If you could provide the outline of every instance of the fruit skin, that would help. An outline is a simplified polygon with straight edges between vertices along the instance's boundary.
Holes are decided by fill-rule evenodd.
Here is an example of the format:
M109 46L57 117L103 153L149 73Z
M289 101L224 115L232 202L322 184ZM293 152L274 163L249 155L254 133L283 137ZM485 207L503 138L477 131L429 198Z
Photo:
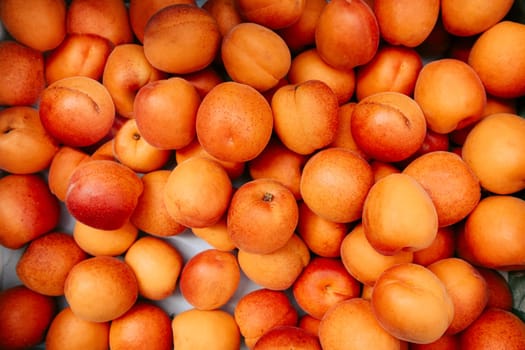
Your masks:
M322 350L318 337L309 333L305 330L297 326L279 326L271 329L264 334L255 344L253 348L255 350L283 350L292 349L315 350Z

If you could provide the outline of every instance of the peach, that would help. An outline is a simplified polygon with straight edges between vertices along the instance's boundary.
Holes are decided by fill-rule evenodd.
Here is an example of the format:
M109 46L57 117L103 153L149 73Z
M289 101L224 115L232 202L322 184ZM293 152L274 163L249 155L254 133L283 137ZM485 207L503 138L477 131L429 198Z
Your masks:
M376 17L374 13L367 3L361 0L356 1L336 0L326 4L319 16L315 31L315 45L320 56L330 65L336 68L348 70L367 63L372 59L378 50L380 35L380 30ZM349 38L349 33L353 33L350 37Z
M401 251L416 251L426 248L431 245L436 236L438 228L438 218L436 209L429 194L425 190L416 180L407 174L395 173L385 177L374 184L368 193L363 208L362 223L366 237L371 245L379 252L386 255L396 254Z
M248 292L240 297L234 309L234 318L244 339L245 343L248 348L253 348L259 338L272 328L280 326L293 326L297 325L298 319L298 313L288 296L284 291L277 291L264 288L260 288Z
M44 128L40 120L39 114L37 109L27 106L20 106L16 107L10 107L0 111L0 152L2 155L0 162L0 169L15 174L27 174L39 172L48 168L59 149L58 143ZM31 150L31 152L26 152L22 150Z
M266 254L271 253L285 246L294 233L298 222L299 211L297 202L292 192L280 182L269 178L262 178L249 181L241 185L232 196L227 213L227 228L229 236L236 247L248 253L259 254Z
M454 226L439 227L435 238L431 245L426 248L413 252L413 262L425 266L429 265L439 260L453 257L455 254L455 237L456 231Z
M279 326L271 329L261 336L254 346L253 350L284 350L292 348L298 348L306 350L321 350L321 348L318 337L309 333L305 330L296 326Z
M44 66L44 60L43 55L40 51L30 48L11 40L3 40L0 44L0 106L32 105L36 103L40 97L41 93L45 87Z
M147 173L153 171L162 169L168 162L172 155L172 151L168 149L161 149L149 143L142 135L137 124L137 119L133 118L126 121L116 133L113 139L113 151L115 159L132 170L139 173Z
M252 87L248 85L232 81L226 81L215 86L202 100L197 112L196 121L196 136L203 149L214 157L222 161L239 162L245 162L253 159L261 153L268 143L272 135L273 129L273 115L271 106L262 94Z
M460 348L463 350L484 350L492 348L521 349L525 347L525 323L516 315L509 311L496 308L491 308L484 311L460 336Z
M179 4L167 6L154 13L146 24L143 41L144 53L149 62L158 69L165 72L181 74L190 73L203 69L211 64L218 54L221 42L221 36L217 22L208 11L191 4ZM197 41L200 45L194 45Z
M488 293L487 283L483 277L474 266L462 259L454 257L439 260L427 266L443 283L454 305L454 317L445 334L457 334L464 330L481 315L487 304L489 294Z
M304 7L302 12L298 19L292 24L284 28L278 29L276 31L285 41L292 53L297 53L302 51L308 47L311 47L315 45L315 31L318 19L323 9L327 2L324 0L304 0Z
M231 238L227 230L226 215L224 215L218 222L212 225L206 227L198 228L192 228L191 230L193 234L203 240L213 248L220 250L227 251L233 251L236 247Z
M103 256L98 256L86 259L76 264L70 271L65 281L64 292L65 299L75 315L84 320L95 322L104 322L111 321L125 314L136 302L138 295L138 287L137 280L131 267L117 257Z
M375 284L372 292L371 303L372 311L380 325L389 333L399 339L409 342L425 344L435 341L441 337L448 329L454 317L454 303L443 283L432 271L425 267L411 263L404 263L390 267L381 274ZM403 318L398 315L405 315Z
M466 219L464 229L458 232L458 240L462 240L463 244L458 249L459 256L478 266L503 270L519 270L525 266L525 247L519 243L523 241L525 222L525 200L509 195L492 195L483 198Z
M140 295L150 300L159 300L167 298L174 293L176 286L183 264L183 259L178 249L167 241L157 237L147 236L143 236L134 242L125 253L124 260L131 268L136 276Z
M137 303L123 315L111 322L109 333L109 345L111 349L116 350L137 350L147 348L162 350L166 350L173 349L173 336L171 326L171 319L167 313L161 307L151 303L141 301Z
M436 209L438 217L438 225L441 227L452 225L466 218L478 203L481 197L481 187L478 178L465 161L458 155L452 152L446 151L435 151L421 155L408 164L402 172L414 178L420 183L430 196Z
M56 81L65 78L75 76L85 76L97 80L102 78L107 59L113 49L111 42L105 38L94 34L79 34L71 33L66 36L59 46L52 50L45 58L45 78L47 84L51 84Z
M498 271L498 270L480 267L478 265L477 270L485 280L487 284L488 292L488 300L485 308L489 308L493 307L511 311L513 306L513 298L512 291L508 282L501 272Z
M484 118L473 127L466 138L461 151L462 158L478 178L482 188L490 192L502 195L515 193L525 188L524 174L525 155L523 151L525 147L524 139L518 135L523 135L525 128L525 120L518 115L510 113L496 113Z
M373 94L359 101L354 108L351 119L351 130L355 143L367 156L373 159L385 162L397 162L408 158L420 148L426 135L427 125L422 109L414 99L399 92L387 91Z
M287 84L279 88L272 96L271 103L274 120L274 132L286 147L298 154L309 155L322 148L326 147L334 140L339 123L338 112L338 97L328 84L320 80L309 80L295 84Z
M88 348L94 350L107 350L109 347L109 336L110 322L96 322L86 321L76 316L68 305L53 318L46 335L45 342L46 349L51 350L65 350L75 348Z
M21 2L14 0L8 0L0 2L0 19L4 27L15 40L21 44L42 52L54 49L60 44L66 35L66 13L67 3L61 0L40 0L28 2Z
M47 86L43 91L40 98L39 111L40 118L45 129L55 138L63 144L74 147L90 146L100 141L109 133L115 119L115 108L109 92L104 85L93 79L81 76L74 76L59 80Z
M17 249L22 247L27 243L38 237L42 236L53 229L58 225L60 217L60 208L58 200L50 191L45 181L40 175L34 174L8 174L0 178L0 190L3 204L0 208L0 244L5 247L12 249Z
M185 264L180 274L179 287L182 295L188 303L197 309L202 310L208 310L219 309L228 303L235 293L240 283L241 271L235 255L231 252L223 251L211 248L212 249L206 249L192 256Z
M262 287L273 290L279 290L283 291L291 287L303 270L308 264L310 260L310 252L307 246L297 235L293 235L286 244L285 246L271 253L263 254L249 253L242 250L238 250L237 257L240 268L244 274L249 280Z
M195 124L197 112L201 101L200 96L195 87L188 81L183 78L175 77L170 78L149 83L141 88L136 95L133 110L138 129L144 139L151 145L161 149L169 149L174 150L182 148L190 144L196 135L196 129Z
M414 90L414 98L424 112L429 129L439 133L449 133L454 130L463 128L481 119L486 103L486 95L485 88L477 72L468 64L460 60L449 58L443 58L428 63L421 70L418 76Z
M394 336L388 333L378 322L372 310L371 302L362 298L356 297L338 303L328 310L319 325L319 338L322 349L329 350L339 350L351 348L368 349L383 349L388 350L401 349L401 341Z
M139 229L128 221L118 228L114 230L103 230L92 227L75 220L73 226L73 237L75 241L84 251L93 256L107 255L108 256L119 256L125 253L138 237Z
M144 52L144 46L137 44L129 43L115 46L109 54L105 63L102 77L102 82L110 94L114 103L116 111L119 115L125 118L131 118L135 117L135 108L134 101L138 92L143 87L149 83L166 78L167 75L153 66L147 59Z
M379 47L377 52L370 62L356 69L356 81L355 94L358 101L375 93L389 91L393 91L412 96L417 78L420 71L423 66L423 60L415 48L385 44Z
M224 37L229 31L232 28L243 21L239 12L237 1L233 0L207 0L202 4L202 8L208 11L216 20L222 37Z
M346 70L337 69L327 64L320 56L316 48L311 48L303 51L295 56L292 60L290 68L287 77L291 84L297 84L305 82L309 80L319 80L325 82L334 92L340 105L346 103L350 100L354 93L356 81L355 69Z
M143 183L143 191L139 198L136 206L130 218L130 222L141 231L152 235L161 237L172 236L182 233L185 229L183 225L174 220L168 212L164 202L163 191L170 174L170 170L164 169L149 172L145 174L140 178Z
M417 47L425 41L433 29L439 17L440 5L440 0L430 0L420 1L416 4L408 0L401 1L397 0L375 0L373 6L373 10L378 22L382 39L392 45L401 45L412 48Z
M509 13L513 5L513 1L509 0L502 0L483 3L479 3L475 1L464 1L459 3L449 0L441 1L441 16L445 29L450 33L454 35L463 37L474 36L483 32L499 22Z
M181 350L204 350L208 349L225 350L235 350L240 348L241 341L239 329L232 315L226 311L220 310L200 310L191 308L174 316L172 323L172 327L174 348Z
M300 190L300 180L303 167L307 160L307 156L296 153L288 148L277 138L273 137L262 152L255 158L248 162L248 171L252 179L265 178L271 178L280 182L288 188L293 194L296 199L301 199Z
M361 283L349 274L342 262L339 258L313 257L292 285L292 292L295 300L300 308L307 313L318 319L322 319L329 308L346 299L358 297L361 291Z
M132 42L134 38L129 21L128 11L125 3L120 0L72 0L68 6L66 16L66 27L67 33L87 33L99 35L106 38L115 45Z
M182 225L190 228L197 227L205 227L218 222L228 209L233 190L232 183L225 169L217 162L208 158L202 157L192 157L176 165L170 173L164 187L163 194L164 202L167 212L174 220Z
M138 198L143 190L143 184L137 174L127 167L119 163L108 160L92 160L77 167L71 175L65 200L66 207L74 218L86 225L103 230L114 230L123 226L129 219L137 204Z
M339 257L341 244L344 238L347 234L349 230L349 225L345 223L339 223L328 220L316 214L308 207L303 200L299 204L299 219L296 231L308 247L311 252L319 256L331 258Z
M16 265L16 273L18 277L24 285L32 290L44 295L55 296L62 296L64 293L64 284L67 276L72 267L89 256L79 247L71 235L63 232L50 232L31 241L22 254Z
M229 77L234 81L248 85L261 92L266 91L277 85L280 80L286 76L291 64L291 54L285 42L278 34L267 27L253 22L242 22L232 27L223 38L220 50L220 56L225 70Z
M21 349L34 348L45 339L46 333L48 328L56 314L58 305L53 297L43 295L29 289L21 284L3 289L0 293L0 348L5 349Z
M468 59L468 64L472 67L479 77L483 84L488 94L505 98L513 98L521 96L525 93L525 80L523 67L523 62L516 59L522 56L525 51L525 47L523 39L525 36L525 24L517 22L502 20L482 33L473 44ZM510 64L510 62L515 62L515 64Z
M251 22L260 24L270 29L274 30L284 28L289 26L296 22L300 17L305 6L305 0L293 1L261 0L256 1L242 0L238 0L237 4L241 17L247 22Z
M326 148L315 153L305 164L301 178L300 189L303 200L313 212L327 220L342 223L350 223L361 218L363 206L366 196L374 181L372 170L367 161L354 151L342 148Z
M366 285L373 286L380 275L388 268L401 263L409 263L413 261L414 252L402 251L389 255L380 254L368 241L366 237L363 225L359 222L344 238L340 247L341 260L345 268L351 276L360 282Z

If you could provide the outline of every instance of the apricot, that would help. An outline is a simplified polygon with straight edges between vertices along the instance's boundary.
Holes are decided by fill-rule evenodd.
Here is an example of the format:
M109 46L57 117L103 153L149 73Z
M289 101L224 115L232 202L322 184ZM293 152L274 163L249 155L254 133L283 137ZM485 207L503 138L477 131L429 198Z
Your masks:
M430 0L420 1L415 4L411 1L385 0L375 0L373 3L373 10L377 20L380 30L381 38L391 45L401 45L411 48L417 47L425 41L432 31L440 15L440 0Z
M303 12L305 5L305 0L293 1L260 0L258 1L238 0L237 4L241 17L247 22L257 23L273 30L288 27L297 21Z
M131 43L116 45L109 54L105 63L102 77L102 82L110 94L114 103L116 112L121 116L125 118L134 118L136 113L135 108L134 101L141 88L152 82L165 79L168 75L151 65L145 55L144 48L142 45Z
M252 22L241 22L231 28L223 38L220 50L220 57L225 70L228 75L233 81L248 85L261 92L266 91L277 85L280 80L286 76L291 64L291 54L286 44L282 38L268 27Z
M383 329L396 338L404 341L423 344L432 342L440 338L448 329L454 317L454 303L443 283L432 271L425 267L411 263L402 263L389 268L382 273L377 280L372 291L371 304L373 314ZM399 317L402 313L406 317Z
M75 315L69 306L66 306L54 317L48 329L45 340L46 349L51 350L63 350L75 348L87 348L95 350L105 350L109 349L109 336L110 322L95 322L83 320Z
M200 228L192 228L191 230L193 234L203 240L207 243L212 247L219 250L228 251L233 251L236 247L229 234L227 229L226 214L216 223L212 225Z
M394 254L384 255L377 251L370 243L367 238L362 224L358 223L344 238L340 247L341 260L345 268L351 276L360 282L366 285L373 286L380 275L388 268L397 264L404 263L409 263L413 261L414 252L401 251Z
M66 36L59 46L52 50L45 58L45 79L47 84L51 84L56 81L65 78L75 76L85 76L97 80L102 78L107 59L113 49L111 42L105 38L94 34L85 34L71 33Z
M110 348L115 350L124 349L128 350L149 348L153 349L166 350L173 348L173 336L171 326L171 319L167 313L159 306L148 302L139 302L134 305L123 315L111 322L109 333L109 344Z
M128 221L136 206L140 195L143 190L143 184L138 175L129 168L119 163L108 160L92 160L77 167L71 175L65 200L66 207L74 218L86 225L103 230L114 230L120 228Z
M66 11L67 3L61 0L40 0L20 3L22 2L14 0L1 1L0 8L0 19L4 27L15 40L21 44L42 52L51 50L59 46L66 35Z
M292 192L280 182L269 178L262 178L249 181L241 185L232 196L227 213L227 228L229 236L236 247L248 253L259 254L266 254L271 253L283 247L293 235L298 222L299 211L297 202Z
M44 66L44 61L43 54L39 51L25 46L13 40L3 40L0 44L0 106L33 105L36 103L45 87Z
M218 54L221 42L221 36L217 22L208 11L192 4L177 3L163 8L154 13L147 22L144 31L143 47L146 58L154 67L164 72L182 74L191 73L203 69L212 63ZM196 41L200 45L195 45Z
M431 198L436 210L438 217L438 225L441 227L452 225L464 219L474 208L478 203L481 197L481 187L478 179L474 172L460 156L452 152L446 151L436 151L424 154L416 158L406 166L403 172L417 180L427 192Z
M525 249L521 243L524 233L525 217L523 213L525 209L525 201L517 197L506 195L491 195L482 199L466 219L464 229L458 232L458 239L463 241L462 247L458 247L459 256L479 266L503 270L510 270L521 269L525 264Z
M416 251L430 246L436 237L438 226L438 219L436 210L431 198L422 186L411 176L401 173L395 173L385 177L377 182L370 188L363 206L362 223L366 237L371 245L379 252L386 255L394 254L403 251Z
M318 337L309 333L305 330L296 326L279 326L271 329L261 336L254 346L253 350L284 350L292 348L300 348L306 350L321 350L321 348Z
M131 43L134 39L129 20L126 4L120 0L73 0L68 4L66 16L66 27L67 33L86 33L99 35L111 41L113 45L117 45L125 43Z
M523 63L517 58L522 56L525 51L525 45L523 39L525 36L525 25L518 22L504 20L497 23L482 33L473 44L468 57L468 63L478 75L488 93L495 96L506 98L513 98L521 96L525 93L525 80L523 67Z
M58 143L44 128L40 120L38 110L32 107L26 106L19 106L6 108L0 111L0 152L2 155L0 162L0 169L13 174L28 174L40 172L48 168L59 149Z
M163 190L171 172L166 169L162 169L149 172L145 174L140 178L143 183L143 191L139 198L136 206L130 218L130 222L138 229L144 232L155 236L159 236L163 237L172 236L182 233L185 229L183 225L174 220L168 212L164 201Z
M397 162L408 158L420 148L426 135L427 127L424 114L418 103L411 97L401 93L387 91L371 95L359 101L354 108L351 119L351 130L355 143L367 156L373 159L385 162Z
M525 323L517 316L509 311L496 308L491 308L484 311L460 336L460 348L466 350L482 350L496 347L500 348L517 349L525 348Z
M60 206L57 198L53 196L48 187L44 178L36 174L8 174L0 178L0 190L3 204L0 208L0 244L6 248L15 249L19 249L29 242L47 233L53 229L58 225L60 218Z
M493 307L511 311L513 304L513 298L512 291L506 278L498 270L480 267L478 265L477 270L485 280L487 284L488 292L488 300L485 308L489 308Z
M136 276L140 295L150 300L159 300L167 298L174 293L176 286L183 264L183 259L178 249L167 241L157 237L148 236L144 236L133 242L124 255L124 260L131 268Z
M413 262L425 266L429 265L439 260L454 257L456 248L455 240L456 231L454 226L447 226L445 227L439 227L434 240L431 245L426 248L413 252Z
M39 113L42 124L49 134L65 145L76 147L90 146L100 141L109 133L115 119L115 108L111 97L104 85L93 79L81 76L75 76L59 80L47 86L41 94L39 106Z
M217 162L208 158L202 157L192 157L177 165L172 169L164 186L163 195L165 207L169 215L177 222L186 227L205 227L216 223L227 211L233 191L232 183L225 169Z
M305 315L300 316L298 321L297 326L305 330L309 333L318 337L318 333L319 325L321 320L317 319L312 316L308 314L303 314Z
M206 249L192 256L185 264L180 274L179 287L182 295L188 303L197 309L202 310L209 310L218 309L228 303L235 293L240 283L241 271L235 255L231 252L223 251L211 248L212 249Z
M460 60L449 58L443 58L428 63L421 70L418 76L414 90L414 98L424 112L429 129L439 133L449 133L454 130L463 128L481 119L486 103L486 96L485 87L477 72L468 64Z
M50 296L46 296L31 290L23 285L16 285L3 289L0 293L0 348L5 349L17 349L34 348L45 339L46 333L57 311L57 304L55 299Z
M240 332L244 339L245 343L248 348L253 348L259 338L263 336L269 330L279 326L296 326L298 319L298 313L288 296L284 291L277 291L264 288L260 288L248 292L240 297L235 306L233 315Z
M274 132L285 146L294 152L305 155L309 155L329 145L334 140L339 123L338 110L339 105L337 96L327 83L320 80L308 80L295 84L287 84L277 89L270 100L273 113L274 127Z
M345 300L338 303L328 310L319 325L319 338L322 349L329 350L339 350L351 348L378 349L392 350L401 348L401 341L386 331L377 320L372 309L371 302L362 298L357 297Z
M252 87L248 85L232 81L226 81L215 86L202 100L197 112L196 121L196 136L202 147L211 155L222 161L239 162L245 162L253 159L261 153L270 140L273 130L273 113L269 103L262 94Z
M298 235L293 235L284 246L270 253L260 254L247 252L243 250L238 250L237 257L240 268L244 274L249 280L262 287L273 290L285 290L291 287L303 270L308 264L310 260L310 252L307 246Z
M188 81L183 78L175 77L167 79L159 80L150 83L142 87L136 95L133 110L138 129L144 139L151 145L157 148L171 150L176 150L189 145L196 135L196 129L195 124L197 112L201 99L195 87Z
M16 265L16 274L25 286L32 290L44 295L55 296L60 296L64 294L64 284L67 276L72 267L89 256L78 246L72 236L63 232L50 232L31 241L22 254Z
M430 343L424 344L410 343L409 349L414 350L456 350L460 349L459 344L459 335L449 335L445 334L435 341Z
M354 69L347 70L337 69L327 64L320 56L316 48L312 48L303 51L295 56L292 60L290 68L287 75L288 80L292 84L297 84L305 82L309 80L320 80L327 84L334 92L340 105L348 102L354 94L356 82L356 75Z
M318 19L315 32L315 45L319 54L325 62L334 67L340 69L351 69L369 62L374 56L378 50L380 35L380 30L376 17L374 13L367 3L361 0L355 1L338 0L328 2L324 7ZM350 38L347 33L354 33Z
M352 101L343 104L339 106L338 113L338 125L333 141L327 147L341 147L349 149L354 151L367 160L369 160L369 158L357 145L353 137L351 130L351 120L354 109L357 103Z
M454 257L439 260L427 266L443 283L454 305L454 317L445 334L457 334L465 329L481 315L487 304L489 294L488 293L487 283L483 277L474 266L462 259Z
M361 218L364 201L374 181L372 170L368 162L355 152L344 148L326 148L315 153L305 164L301 178L300 189L303 200L314 213L330 221L345 223L353 222Z
M508 113L496 113L484 118L473 127L466 138L461 151L462 158L472 170L479 180L481 187L490 192L502 195L515 193L525 188L524 175L525 154L523 150L525 146L525 142L522 136L525 129L525 120L516 114Z
M509 0L503 0L479 3L475 1L464 1L460 3L448 0L443 0L440 6L441 16L445 29L450 33L454 35L463 37L474 36L485 31L502 20L509 12L513 5L513 1Z
M231 28L240 23L243 22L238 6L237 1L233 0L207 0L202 4L202 8L206 10L214 17L217 22L222 38L228 33Z
M393 91L412 96L417 78L420 71L423 66L423 61L416 49L404 46L390 45L386 44L379 47L377 52L370 62L357 68L356 71L356 79L355 96L358 101L375 93L389 91Z
M128 221L118 228L114 230L105 230L92 227L75 220L73 227L73 237L75 241L84 251L93 256L107 255L108 256L119 256L126 252L130 246L134 243L138 236L138 228Z
M232 315L226 311L220 310L207 310L189 309L176 315L172 321L173 342L175 348L179 350L204 350L212 348L218 350L235 350L240 348L241 343L239 329Z
M375 160L371 160L370 163L374 176L374 182L376 182L385 177L388 175L395 173L400 173L401 171L399 167L398 166L388 162L384 162Z
M219 84L225 81L221 71L213 66L209 66L205 68L196 72L185 74L179 75L179 76L192 84L196 90L201 99L214 87Z
M96 256L84 260L76 264L70 271L65 281L64 292L65 299L75 315L84 320L96 322L105 322L113 320L121 316L135 304L138 296L138 283L133 271L128 264L116 257L104 256Z

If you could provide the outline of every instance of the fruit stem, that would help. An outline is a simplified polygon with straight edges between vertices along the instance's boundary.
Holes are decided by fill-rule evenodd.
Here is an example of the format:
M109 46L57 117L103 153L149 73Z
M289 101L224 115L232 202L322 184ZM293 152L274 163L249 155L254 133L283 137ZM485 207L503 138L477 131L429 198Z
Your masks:
M274 196L272 196L274 195L268 192L265 192L263 197L263 201L267 202L271 202L272 201Z

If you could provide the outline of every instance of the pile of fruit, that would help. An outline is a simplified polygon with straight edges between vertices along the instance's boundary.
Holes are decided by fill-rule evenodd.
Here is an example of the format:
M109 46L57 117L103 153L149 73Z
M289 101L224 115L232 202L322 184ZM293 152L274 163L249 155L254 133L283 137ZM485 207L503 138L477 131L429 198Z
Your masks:
M24 0L1 0L0 19L3 29L0 47L0 249L5 270L0 276L0 349L233 349L377 349L525 349L525 120L520 115L525 94L525 26L521 1L497 0L204 0Z

